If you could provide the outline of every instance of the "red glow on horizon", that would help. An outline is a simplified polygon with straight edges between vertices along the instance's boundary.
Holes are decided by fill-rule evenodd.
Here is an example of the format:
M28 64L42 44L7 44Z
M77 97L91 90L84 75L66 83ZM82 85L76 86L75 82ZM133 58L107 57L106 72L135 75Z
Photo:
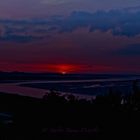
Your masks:
M55 65L48 65L47 67L47 71L61 73L61 74L65 74L75 72L79 69L78 66L67 64L57 64Z
M73 64L38 64L40 63L36 64L18 64L2 63L0 67L0 71L4 71L11 72L15 71L20 72L39 72L48 73L46 72L53 73L59 73L65 75L65 74L74 73L107 73L105 72L109 73L116 72L114 73L121 72L135 72L139 73L139 69L133 69L133 68L128 71L126 69L128 68L122 67L117 67L101 65L89 65Z

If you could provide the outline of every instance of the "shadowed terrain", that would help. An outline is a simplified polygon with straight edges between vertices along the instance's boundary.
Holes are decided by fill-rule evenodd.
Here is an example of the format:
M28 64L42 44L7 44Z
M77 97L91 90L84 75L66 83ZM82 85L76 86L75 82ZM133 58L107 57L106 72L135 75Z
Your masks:
M127 136L139 136L140 120L139 121L140 113L140 92L137 79L133 83L133 92L129 95L124 96L123 94L119 94L111 88L109 90L107 95L102 95L98 96L93 100L79 99L74 96L70 94L66 95L62 95L59 93L53 91L44 95L42 99L33 98L24 96L14 95L3 93L0 94L0 139L4 139L8 140L13 139L23 140L28 139L38 139L43 140L55 138L67 139L68 138L82 138L89 139L87 138L102 139L113 139L117 137L118 139L123 138Z

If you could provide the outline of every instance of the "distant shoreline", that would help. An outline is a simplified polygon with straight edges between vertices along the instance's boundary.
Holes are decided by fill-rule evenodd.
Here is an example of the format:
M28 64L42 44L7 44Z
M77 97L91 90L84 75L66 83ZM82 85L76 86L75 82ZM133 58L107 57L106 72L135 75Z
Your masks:
M59 80L61 81L57 80L23 80L10 80L6 81L6 79L3 84L1 79L0 88L0 92L11 93L28 96L32 97L41 98L47 93L51 91L55 91L61 94L61 95L65 95L70 94L76 96L78 98L82 98L91 99L96 97L97 95L83 94L71 92L68 91L68 92L64 90L60 91L55 89L51 89L51 90L46 88L38 87L35 85L38 84L70 84L68 83L73 84L80 83L78 84L91 83L93 84L90 86L88 87L95 88L91 86L98 83L109 82L133 82L135 80L139 80L140 82L140 78L135 77L131 78L117 78L103 79L99 79L79 80Z

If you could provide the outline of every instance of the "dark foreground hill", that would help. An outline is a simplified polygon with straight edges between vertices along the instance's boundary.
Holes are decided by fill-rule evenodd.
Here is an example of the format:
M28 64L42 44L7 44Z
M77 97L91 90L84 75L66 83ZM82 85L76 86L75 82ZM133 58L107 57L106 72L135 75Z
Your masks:
M13 95L2 93L0 95L0 140L32 140L36 139L40 140L55 139L75 139L73 138L82 139L111 139L120 139L132 136L134 140L136 136L139 137L140 129L140 91L135 80L133 88L133 93L128 96L121 96L120 94L114 93L110 88L109 94L105 96L100 96L96 97L96 99L88 101L84 99L77 99L74 95L69 95L61 96L60 94L53 92L46 94L42 99L38 99L34 98L21 96L17 95Z

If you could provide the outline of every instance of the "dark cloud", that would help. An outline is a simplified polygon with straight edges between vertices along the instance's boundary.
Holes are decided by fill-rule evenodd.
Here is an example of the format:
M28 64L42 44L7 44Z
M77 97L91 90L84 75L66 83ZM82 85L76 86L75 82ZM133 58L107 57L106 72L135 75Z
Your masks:
M49 37L46 35L47 29L48 31L47 27L45 30L45 26L47 26L47 21L45 20L41 21L43 20L26 20L28 19L24 20L2 20L1 18L0 23L0 41L16 42L21 43L26 43L37 40L43 39L45 37Z
M34 36L26 36L26 35L7 35L8 36L0 37L0 41L10 41L10 42L17 42L17 43L26 43L37 40L39 39L39 37L34 37ZM41 39L41 38L40 39Z
M94 13L80 12L74 12L68 17L61 21L61 25L58 21L58 25L60 25L60 31L65 32L70 32L78 28L83 27L88 27L91 33L92 32L98 30L103 31L101 32L106 32L110 30L111 30L113 35L121 36L125 36L132 37L140 34L140 10L136 12L131 12L124 10L112 10L107 12L103 11L99 11Z
M53 16L46 19L29 19L15 20L11 20L1 19L0 22L0 40L9 41L26 42L31 41L35 39L40 39L48 37L52 32L56 33L72 32L80 28L85 28L89 29L89 33L90 32L98 31L105 32L111 31L114 36L123 36L132 37L136 36L140 34L140 7L139 9L138 7L136 11L133 11L133 8L118 10L102 11L98 11L94 13L84 12L85 11L72 12L69 16L65 17L61 16Z

